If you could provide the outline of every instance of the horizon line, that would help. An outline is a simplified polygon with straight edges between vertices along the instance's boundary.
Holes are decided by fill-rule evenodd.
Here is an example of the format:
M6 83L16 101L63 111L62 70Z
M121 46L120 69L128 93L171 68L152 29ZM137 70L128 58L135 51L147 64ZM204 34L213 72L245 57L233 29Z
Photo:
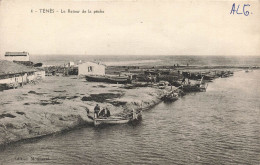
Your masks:
M118 55L114 54L115 55L107 54L102 54L104 55L100 54L50 54L52 53L48 54L31 54L30 52L30 55L45 56L55 55L64 56L70 55L77 56L246 56L244 57L251 56L260 56L260 55L202 55L196 54L188 55L190 54L182 55L159 55L161 54L153 55L139 55L131 54L133 55L126 54L122 54Z

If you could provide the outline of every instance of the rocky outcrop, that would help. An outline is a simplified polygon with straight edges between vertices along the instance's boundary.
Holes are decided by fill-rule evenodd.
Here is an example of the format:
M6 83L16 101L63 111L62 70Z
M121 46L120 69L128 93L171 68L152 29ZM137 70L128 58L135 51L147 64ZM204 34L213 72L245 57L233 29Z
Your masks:
M150 87L140 87L132 89L122 88L123 85L98 83L90 83L83 80L80 80L67 77L48 77L44 82L34 85L29 85L19 89L5 91L1 92L0 109L0 145L2 145L21 140L26 139L39 137L67 130L90 123L92 122L87 116L86 110L93 111L95 105L99 104L101 108L108 107L110 110L112 115L119 115L123 116L129 114L134 109L142 108L143 110L148 109L160 102L160 98L164 94L164 90Z

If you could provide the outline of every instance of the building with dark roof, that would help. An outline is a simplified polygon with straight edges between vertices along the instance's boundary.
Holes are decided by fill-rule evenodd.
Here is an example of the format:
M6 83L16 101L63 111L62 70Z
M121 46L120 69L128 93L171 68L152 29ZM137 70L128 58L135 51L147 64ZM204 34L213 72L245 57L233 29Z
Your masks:
M0 88L15 88L19 86L21 86L27 83L32 82L45 77L45 71L34 69L36 68L29 67L19 64L9 61L4 60L0 60Z

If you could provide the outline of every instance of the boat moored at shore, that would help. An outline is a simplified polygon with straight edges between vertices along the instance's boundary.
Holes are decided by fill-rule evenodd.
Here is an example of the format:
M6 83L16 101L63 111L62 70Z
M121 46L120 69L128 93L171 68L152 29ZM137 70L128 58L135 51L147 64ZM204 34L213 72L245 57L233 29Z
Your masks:
M89 118L93 120L93 122L94 126L105 125L103 124L112 125L123 124L132 123L134 124L142 120L142 112L140 109L137 113L137 111L133 109L131 117L129 118L117 116L103 117L97 117L95 113L94 112L94 116L88 115Z
M86 77L85 77L87 81L94 82L103 82L115 84L124 84L131 83L131 81L129 77L125 76L116 76L100 75L86 75Z

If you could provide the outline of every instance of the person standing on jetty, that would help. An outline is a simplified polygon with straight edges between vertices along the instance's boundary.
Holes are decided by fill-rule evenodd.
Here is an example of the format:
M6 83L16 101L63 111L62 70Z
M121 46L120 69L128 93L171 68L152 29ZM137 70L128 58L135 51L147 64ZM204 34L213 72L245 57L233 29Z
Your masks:
M94 119L95 117L98 118L99 113L100 109L99 105L97 103L94 109Z

